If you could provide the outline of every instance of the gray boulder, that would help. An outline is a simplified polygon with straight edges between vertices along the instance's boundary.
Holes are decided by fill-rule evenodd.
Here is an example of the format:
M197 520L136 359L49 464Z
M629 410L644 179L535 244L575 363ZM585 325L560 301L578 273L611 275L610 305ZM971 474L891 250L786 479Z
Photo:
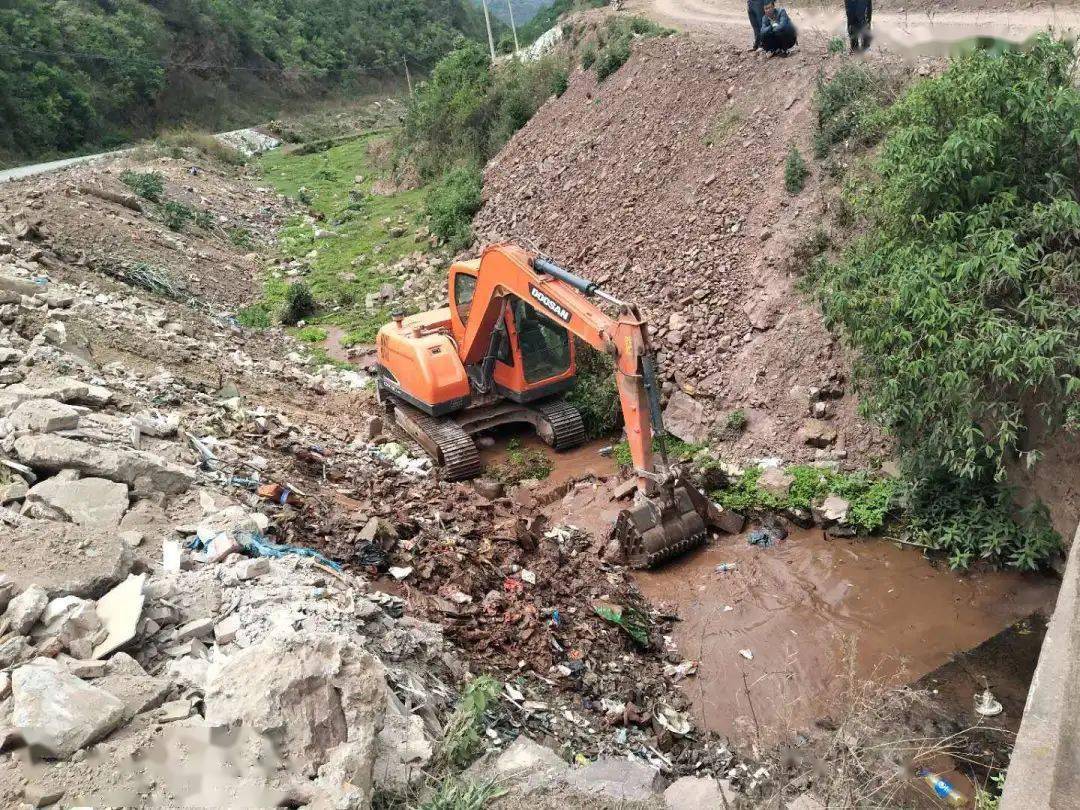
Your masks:
M29 490L26 499L28 503L41 505L54 517L88 528L115 531L129 506L128 485L101 478L86 478L74 481L64 481L53 478L38 484Z
M666 408L663 414L664 425L668 432L683 441L690 443L703 443L708 437L708 428L703 404L699 402L681 390L677 390L670 397Z
M115 450L53 435L21 436L15 443L15 451L23 463L38 471L53 473L68 469L76 470L85 476L94 476L131 485L136 492L174 494L185 492L193 482L193 475L190 471L166 462L158 456L146 452L130 450Z
M11 600L4 615L4 623L7 627L8 631L16 635L26 635L42 615L48 604L48 593L38 585L32 585Z
M113 695L74 676L54 660L38 658L12 672L12 724L34 752L46 758L66 759L82 748L102 738L116 728L123 719L123 704Z
M331 634L315 635L289 633L276 634L210 667L205 702L205 719L210 726L231 726L238 723L275 739L286 762L295 768L318 770L321 782L350 786L370 798L375 751L376 732L382 722L385 705L385 672L380 661L343 636Z
M33 433L47 433L76 429L79 423L79 411L74 407L52 399L27 400L15 407L8 417L9 426L18 434Z
M664 781L658 770L644 762L606 757L602 757L596 761L582 768L571 771L566 778L566 783L573 789L585 794L613 799L626 802L643 802L651 800L664 786Z

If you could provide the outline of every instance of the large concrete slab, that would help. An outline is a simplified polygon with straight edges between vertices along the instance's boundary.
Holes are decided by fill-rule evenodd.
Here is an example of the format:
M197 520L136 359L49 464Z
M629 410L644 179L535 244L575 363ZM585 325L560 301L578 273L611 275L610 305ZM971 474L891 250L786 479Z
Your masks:
M1017 738L1000 807L1004 810L1032 810L1037 807L1052 810L1069 810L1080 807L1080 526L1072 544L1055 611L1049 625L1029 692L1023 719Z

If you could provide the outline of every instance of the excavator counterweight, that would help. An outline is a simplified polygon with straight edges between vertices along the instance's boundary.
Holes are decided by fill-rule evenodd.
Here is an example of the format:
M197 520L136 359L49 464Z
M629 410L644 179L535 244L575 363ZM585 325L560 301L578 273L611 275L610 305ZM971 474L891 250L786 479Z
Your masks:
M637 308L602 291L597 284L562 268L547 258L504 244L487 247L480 260L455 263L449 270L449 307L408 317L397 316L380 330L377 340L379 394L398 422L442 467L449 480L463 480L480 474L480 459L473 437L497 426L516 422L531 424L543 440L558 450L581 444L586 436L580 413L560 396L573 385L575 372L575 337L614 358L616 382L637 485L635 505L620 515L614 531L632 567L649 567L704 542L706 535L701 495L673 477L664 459L657 469L652 440L664 437L654 359L646 324ZM619 310L614 317L592 302L594 297Z

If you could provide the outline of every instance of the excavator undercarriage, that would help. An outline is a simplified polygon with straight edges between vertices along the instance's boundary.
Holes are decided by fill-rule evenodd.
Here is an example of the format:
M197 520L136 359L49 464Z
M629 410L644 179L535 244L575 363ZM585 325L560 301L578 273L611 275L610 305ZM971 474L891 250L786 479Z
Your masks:
M585 428L579 411L561 398L527 404L520 404L505 400L466 409L445 417L432 417L380 388L380 398L391 410L395 422L423 447L443 469L444 478L451 481L467 480L479 476L482 468L474 436L500 426L517 423L531 424L540 438L555 450L566 450L585 442Z

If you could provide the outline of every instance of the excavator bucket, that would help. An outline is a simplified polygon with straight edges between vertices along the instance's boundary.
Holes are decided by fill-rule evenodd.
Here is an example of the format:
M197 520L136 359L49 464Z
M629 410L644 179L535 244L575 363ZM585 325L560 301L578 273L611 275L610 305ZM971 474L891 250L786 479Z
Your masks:
M650 568L703 544L707 536L706 523L698 505L704 502L704 497L685 481L680 479L664 487L659 495L644 500L635 506L622 512L617 519L613 532L618 540L630 566L636 569Z

